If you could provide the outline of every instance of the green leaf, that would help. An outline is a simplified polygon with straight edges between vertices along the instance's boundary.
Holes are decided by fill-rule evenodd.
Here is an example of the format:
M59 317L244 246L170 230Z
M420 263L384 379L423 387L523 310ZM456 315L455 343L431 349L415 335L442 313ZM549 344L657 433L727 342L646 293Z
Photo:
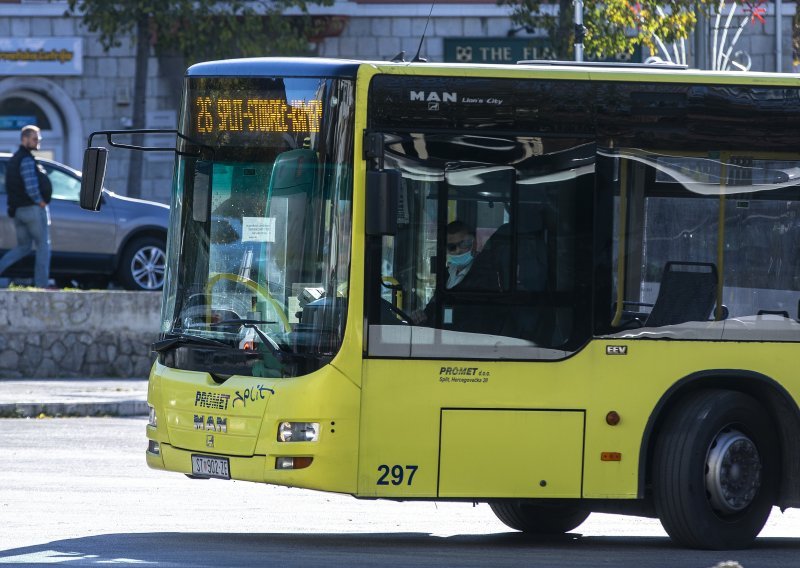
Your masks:
M656 51L656 37L668 45L682 38L688 38L696 26L698 13L709 14L718 3L706 0L584 0L583 15L584 24L587 30L584 46L587 55L608 56L620 53L632 53L637 46L644 45ZM497 0L498 5L510 7L513 24L530 30L545 29L557 49L559 59L571 59L574 34L572 2L563 0ZM554 5L559 5L559 11L563 17L555 18L548 14ZM659 14L659 8L663 9L663 14Z

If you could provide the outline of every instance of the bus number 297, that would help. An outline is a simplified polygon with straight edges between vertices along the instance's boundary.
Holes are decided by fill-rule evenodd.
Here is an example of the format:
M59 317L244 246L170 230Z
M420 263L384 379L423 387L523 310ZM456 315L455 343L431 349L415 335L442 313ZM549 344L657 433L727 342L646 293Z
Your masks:
M410 486L413 482L413 478L418 468L418 465L405 465L407 466L395 465L390 466L383 464L377 468L380 475L376 485L387 485L391 484L397 486L402 484L406 479L406 484Z

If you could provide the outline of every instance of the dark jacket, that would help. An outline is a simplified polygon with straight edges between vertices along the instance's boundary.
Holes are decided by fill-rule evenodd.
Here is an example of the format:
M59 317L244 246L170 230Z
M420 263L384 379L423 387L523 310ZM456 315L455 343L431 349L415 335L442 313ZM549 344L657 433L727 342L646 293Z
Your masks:
M13 217L17 208L36 204L27 194L21 173L20 168L21 163L24 158L29 157L34 160L36 174L39 187L39 191L44 202L49 204L52 194L52 186L48 177L44 169L35 159L32 153L24 147L20 146L16 153L13 155L7 164L6 171L6 187L8 203L9 216Z
M428 325L439 326L443 329L516 337L540 342L543 306L535 303L537 295L546 291L547 265L545 238L541 223L534 223L530 214L524 225L518 229L516 239L512 239L511 225L505 224L498 228L485 244L482 250L475 258L469 271L461 282L449 290L437 290L425 310Z
M478 255L462 281L450 289L437 290L424 310L426 315L427 324L449 330L491 334L500 334L505 318L507 307L498 302L501 291L502 278L494 267L479 261L480 255Z

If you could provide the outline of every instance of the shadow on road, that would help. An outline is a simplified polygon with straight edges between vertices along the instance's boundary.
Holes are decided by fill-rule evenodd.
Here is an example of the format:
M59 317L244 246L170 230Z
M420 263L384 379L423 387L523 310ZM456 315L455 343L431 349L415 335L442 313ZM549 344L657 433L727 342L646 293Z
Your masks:
M164 566L221 567L275 566L280 568L322 566L326 567L379 566L383 568L448 566L494 568L513 567L596 568L600 566L663 568L709 568L722 561L735 560L745 568L783 567L796 565L800 549L800 539L762 538L750 550L721 552L684 550L675 546L666 538L618 537L587 537L574 533L546 539L531 539L519 533L507 533L442 537L421 533L357 534L353 533L293 534L271 533L209 533L152 533L110 534L63 540L0 552L0 564L28 565L57 563L66 566L94 566L108 563Z

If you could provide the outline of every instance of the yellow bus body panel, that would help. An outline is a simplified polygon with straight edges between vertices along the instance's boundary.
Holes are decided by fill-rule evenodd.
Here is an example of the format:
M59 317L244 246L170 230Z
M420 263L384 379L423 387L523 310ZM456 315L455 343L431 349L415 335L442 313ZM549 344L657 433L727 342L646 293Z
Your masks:
M152 467L192 474L191 455L196 454L229 458L231 478L267 483L348 493L355 493L357 441L360 390L331 364L307 376L289 379L266 379L233 376L220 386L208 374L175 370L156 364L151 373L148 400L157 410L158 428L148 428L148 437L160 444L160 459L148 452L148 464ZM285 421L319 423L319 440L315 442L279 442L277 436L279 424ZM194 414L206 415L210 412L219 417L226 419L227 431L193 428ZM312 457L312 464L306 468L294 470L276 469L276 457ZM227 408L212 411L202 406L204 400L226 400L230 401ZM257 393L249 398L246 405L241 402L246 389L251 393L254 387ZM271 390L262 396L260 387Z
M569 359L549 362L366 360L364 366L359 478L359 495L392 498L568 497L630 499L639 496L639 464L647 425L663 396L680 380L696 374L695 383L702 386L705 372L713 369L734 380L751 381L746 372L755 370L782 385L796 401L800 386L790 367L797 348L793 343L646 341L594 340ZM382 473L393 466L417 465L412 484L393 484L391 474L380 483ZM612 411L621 416L618 425L607 424L606 417ZM607 347L625 347L625 355L607 354ZM541 491L540 481L559 488L551 494ZM575 417L585 415L585 428Z
M442 415L439 484L438 497L498 497L579 498L581 494L581 483L583 432L583 411L507 410L443 410Z

